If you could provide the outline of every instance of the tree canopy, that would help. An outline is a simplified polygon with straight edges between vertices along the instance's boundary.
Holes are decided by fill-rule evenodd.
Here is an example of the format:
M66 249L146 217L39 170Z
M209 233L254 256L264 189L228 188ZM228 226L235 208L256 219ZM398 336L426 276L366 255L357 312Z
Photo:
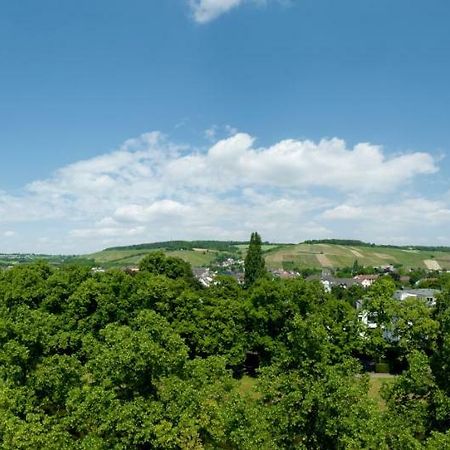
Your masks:
M261 249L262 241L260 235L256 232L252 232L247 253L245 259L244 263L245 273L245 282L246 286L250 286L255 283L255 281L264 276L265 272L265 261L262 255L262 247Z
M245 449L442 449L450 445L450 384L447 372L450 366L450 286L446 287L434 307L416 300L393 301L394 283L386 276L363 293L365 309L378 318L378 329L364 327L352 302L325 291L320 283L303 279L283 280L258 276L244 289L231 277L221 276L207 289L194 282L189 265L155 252L141 262L141 271L133 275L116 270L96 274L81 266L52 267L45 263L26 265L0 272L0 449ZM368 358L388 364L401 374L383 387L383 407L370 395L371 381L360 363Z

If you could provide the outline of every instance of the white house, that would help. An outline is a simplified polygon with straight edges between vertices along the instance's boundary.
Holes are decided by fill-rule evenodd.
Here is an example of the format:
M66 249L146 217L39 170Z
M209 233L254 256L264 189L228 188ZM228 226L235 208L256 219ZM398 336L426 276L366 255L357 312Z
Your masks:
M353 278L356 280L365 288L367 288L371 286L379 277L378 275L357 275Z

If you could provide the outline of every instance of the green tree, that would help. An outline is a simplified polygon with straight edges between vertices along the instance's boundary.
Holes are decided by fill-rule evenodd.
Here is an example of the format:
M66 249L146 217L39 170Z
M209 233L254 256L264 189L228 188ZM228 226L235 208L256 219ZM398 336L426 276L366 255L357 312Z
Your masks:
M245 260L245 282L246 286L250 286L255 283L256 280L264 276L265 272L265 263L264 259L262 255L261 243L262 243L260 235L256 232L252 232L251 236L248 251Z
M352 269L352 275L358 275L361 269L360 265L359 264L357 259L356 259L353 264Z
M142 259L139 265L140 272L147 272L156 275L164 275L171 279L183 279L192 285L196 284L192 269L189 263L180 258L171 256L167 256L161 251L157 251L149 254Z
M263 370L259 385L259 389L262 395L261 402L264 406L262 414L269 418L269 432L276 443L276 448L285 449L386 449L382 424L382 418L373 401L368 398L368 377L358 375L358 367L354 362L348 361L344 364L333 366L324 364L316 374L296 370L288 371L283 370L279 371L274 367Z

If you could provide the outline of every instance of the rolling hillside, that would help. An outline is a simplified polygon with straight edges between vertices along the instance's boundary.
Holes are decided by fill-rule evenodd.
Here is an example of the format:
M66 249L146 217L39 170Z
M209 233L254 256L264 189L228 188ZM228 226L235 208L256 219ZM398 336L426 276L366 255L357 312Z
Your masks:
M100 252L89 255L87 257L94 260L97 265L108 267L124 267L137 265L142 258L149 253L160 250L170 256L174 256L179 257L188 262L194 267L204 267L213 262L219 253L219 251L206 249L178 250L168 250L163 247L146 250L122 250L118 249L110 250L104 250Z
M381 266L389 264L400 265L406 268L450 269L450 251L435 251L377 246L353 246L318 243L316 244L301 244L288 246L269 252L266 256L267 266L275 268L281 268L290 265L301 268L314 267L329 267L333 268L351 266L356 259L360 264L366 266Z
M326 267L335 268L349 266L357 259L360 265L369 266L400 265L404 268L450 269L450 249L420 248L421 249L367 245L341 245L333 243L270 244L266 243L263 246L267 267L272 269L283 268L319 268ZM247 245L245 243L227 242L201 241L182 243L176 245L172 243L148 244L108 249L87 256L95 261L99 265L107 267L124 267L138 264L143 257L150 252L160 250L164 251L167 255L178 256L190 263L194 267L204 267L214 262L219 255L224 253L234 256L238 259L245 257Z

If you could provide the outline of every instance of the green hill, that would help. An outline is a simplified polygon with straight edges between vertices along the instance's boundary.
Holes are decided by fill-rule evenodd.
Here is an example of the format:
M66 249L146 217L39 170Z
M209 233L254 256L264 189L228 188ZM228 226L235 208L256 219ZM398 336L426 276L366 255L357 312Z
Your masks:
M400 266L406 269L412 268L437 269L450 269L450 247L400 247L370 244L359 241L337 240L326 240L324 241L309 241L299 244L278 244L264 243L263 248L267 266L272 269L283 268L320 268L325 267L340 268L352 265L355 260L360 264L366 266L384 266L390 264ZM166 242L111 248L87 256L97 264L107 267L124 267L138 264L143 257L150 252L161 250L169 255L181 257L195 267L207 266L216 260L219 255L227 254L236 258L244 258L248 244L243 242L231 241L170 241Z
M342 245L326 243L305 243L286 247L271 252L265 257L268 267L281 268L289 264L301 268L316 267L314 268L327 267L333 268L351 266L356 259L359 264L366 266L384 266L389 264L401 266L405 268L441 269L450 269L450 251L444 248L439 250L425 248L419 249L415 248L369 245Z

